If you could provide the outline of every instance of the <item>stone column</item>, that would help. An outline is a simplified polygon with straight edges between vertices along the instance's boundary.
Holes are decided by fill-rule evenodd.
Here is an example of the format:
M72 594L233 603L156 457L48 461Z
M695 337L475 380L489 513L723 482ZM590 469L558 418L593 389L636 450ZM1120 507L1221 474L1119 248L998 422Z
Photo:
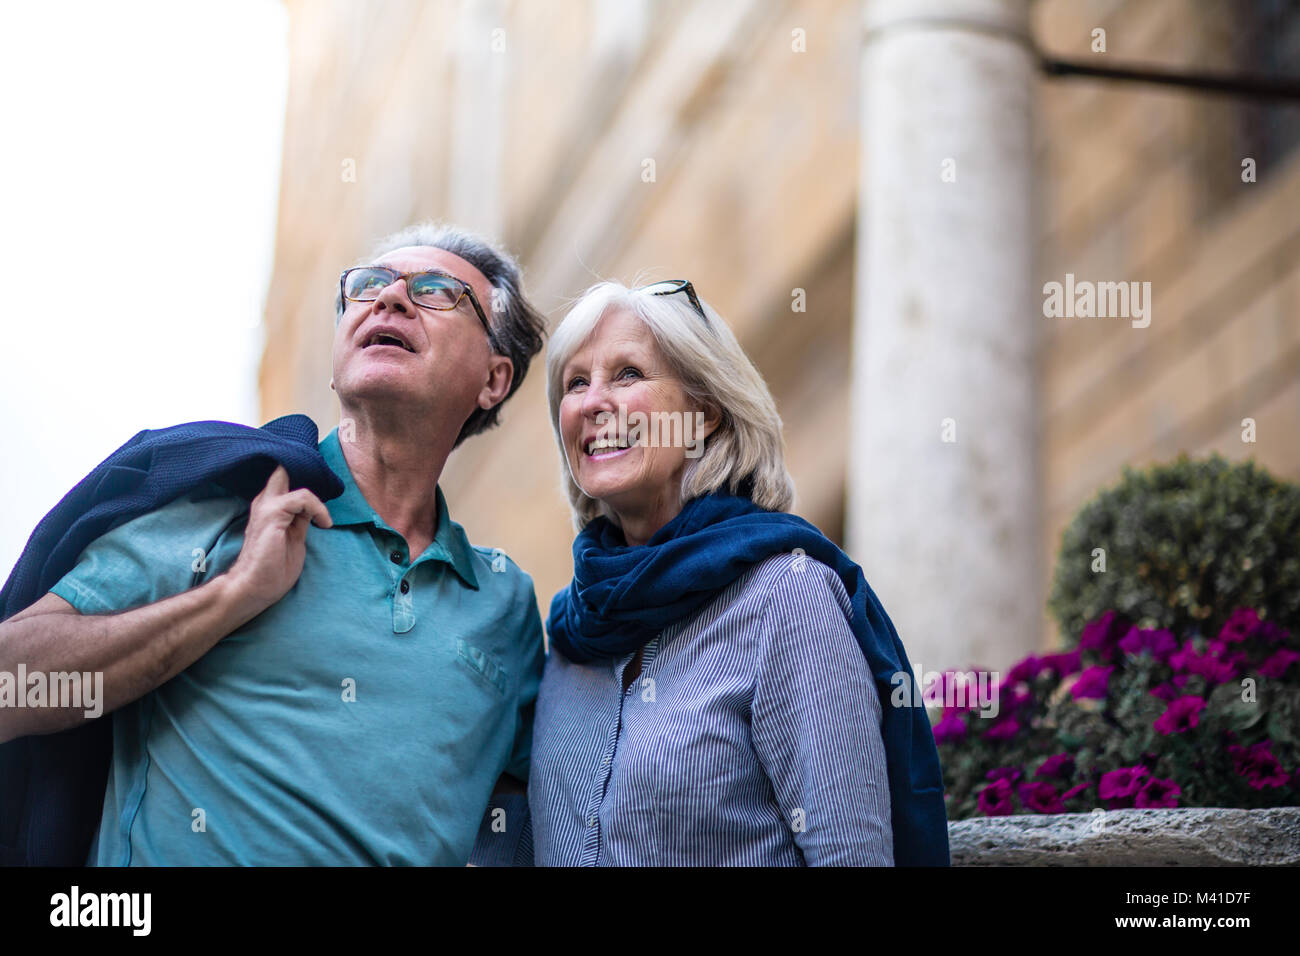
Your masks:
M854 340L854 373L848 501L849 547L898 628L918 677L925 671L975 665L1005 671L1015 659L1037 647L1043 619L1036 419L1036 340L1043 313L1034 293L1032 127L1036 66L1029 43L1028 0L865 0L860 177Z

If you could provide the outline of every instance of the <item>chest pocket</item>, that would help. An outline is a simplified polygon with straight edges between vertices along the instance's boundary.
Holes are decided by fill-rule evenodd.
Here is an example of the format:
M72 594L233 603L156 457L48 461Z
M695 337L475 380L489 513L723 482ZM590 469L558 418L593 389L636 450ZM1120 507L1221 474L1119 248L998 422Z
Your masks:
M457 644L457 662L465 667L478 679L504 696L507 692L508 674L497 656L459 638Z

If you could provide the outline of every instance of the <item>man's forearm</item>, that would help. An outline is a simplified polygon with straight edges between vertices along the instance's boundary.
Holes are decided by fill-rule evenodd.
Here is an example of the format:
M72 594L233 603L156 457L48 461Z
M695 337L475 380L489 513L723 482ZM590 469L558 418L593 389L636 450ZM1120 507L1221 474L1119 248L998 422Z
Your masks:
M263 609L228 573L200 586L149 605L117 614L91 615L54 611L41 613L38 606L0 625L0 671L16 674L21 664L27 673L103 673L102 713L108 713L143 696L188 667L221 639L257 615ZM30 734L50 733L86 723L85 707L0 707L0 742Z

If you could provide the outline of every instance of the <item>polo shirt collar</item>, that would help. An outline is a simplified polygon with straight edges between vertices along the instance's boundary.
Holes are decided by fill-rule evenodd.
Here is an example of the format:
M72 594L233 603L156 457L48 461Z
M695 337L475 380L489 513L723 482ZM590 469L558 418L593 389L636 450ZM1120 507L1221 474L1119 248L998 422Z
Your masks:
M354 480L342 450L336 427L319 443L319 449L328 466L340 479L344 486L343 494L325 503L334 525L370 524L396 534L369 505ZM461 526L450 519L445 499L440 487L436 485L437 530L434 540L424 554L436 557L446 556L447 561L468 586L476 590L479 586L473 567L471 547Z

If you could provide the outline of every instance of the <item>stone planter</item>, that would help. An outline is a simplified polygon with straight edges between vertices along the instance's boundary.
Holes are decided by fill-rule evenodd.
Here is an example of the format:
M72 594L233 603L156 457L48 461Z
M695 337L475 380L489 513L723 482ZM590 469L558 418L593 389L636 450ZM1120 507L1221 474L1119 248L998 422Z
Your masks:
M1300 807L1250 810L1219 808L1097 810L1090 814L1018 815L964 820L948 824L953 866L1194 866L1217 865L1300 866Z

